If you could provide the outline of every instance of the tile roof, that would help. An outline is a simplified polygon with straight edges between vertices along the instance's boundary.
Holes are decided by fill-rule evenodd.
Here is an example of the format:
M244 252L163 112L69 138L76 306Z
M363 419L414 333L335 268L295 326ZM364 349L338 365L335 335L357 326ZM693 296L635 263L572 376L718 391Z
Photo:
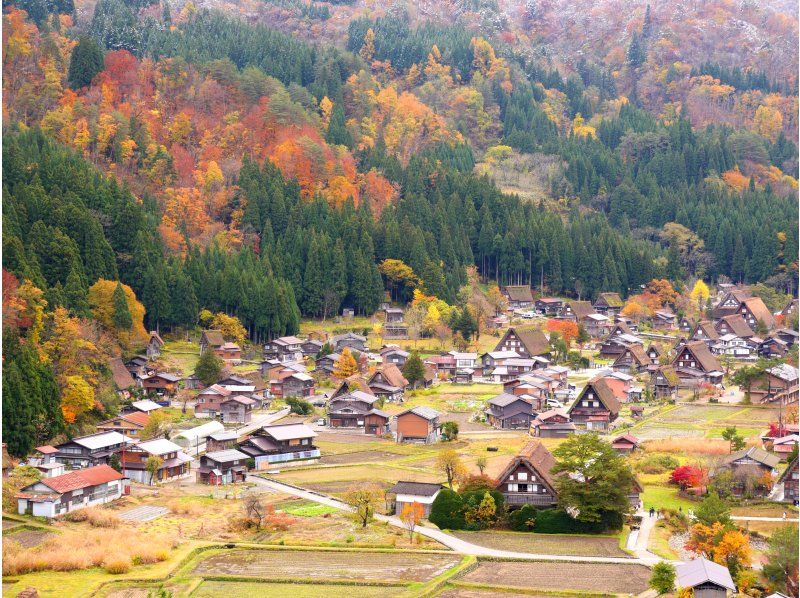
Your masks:
M388 490L388 493L430 497L435 495L444 487L440 484L404 481L398 481L393 487Z
M113 481L123 479L123 475L107 465L103 464L79 470L74 471L50 478L45 478L39 481L59 494L110 482Z
M300 423L294 424L288 424L268 425L263 427L262 430L273 438L279 441L300 438L312 438L318 435L307 425Z

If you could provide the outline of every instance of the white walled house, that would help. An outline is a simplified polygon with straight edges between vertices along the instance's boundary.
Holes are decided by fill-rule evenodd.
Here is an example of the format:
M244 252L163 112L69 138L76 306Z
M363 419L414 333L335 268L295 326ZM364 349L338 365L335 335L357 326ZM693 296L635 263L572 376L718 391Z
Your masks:
M442 488L442 484L400 481L387 492L395 495L395 514L400 515L403 509L406 504L418 503L423 507L425 519L430 516L431 508L432 504L438 495Z
M87 507L110 502L119 498L126 492L127 478L107 465L99 465L44 479L21 489L16 496L18 503L18 513L53 518L62 514Z

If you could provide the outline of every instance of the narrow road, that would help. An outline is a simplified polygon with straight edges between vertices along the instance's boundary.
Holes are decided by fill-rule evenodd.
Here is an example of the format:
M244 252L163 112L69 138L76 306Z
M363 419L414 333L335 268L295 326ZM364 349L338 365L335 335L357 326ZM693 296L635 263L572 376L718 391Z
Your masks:
M775 522L798 523L800 522L800 519L796 518L771 517L753 516L731 516L731 519L735 521L754 521Z
M651 566L662 560L644 550L640 551L637 546L636 558L559 555L515 552L489 548L477 545L456 537L434 528L419 526L414 531L436 541L459 553L477 556L496 557L543 561L584 562L589 563L636 564ZM293 495L307 500L339 509L352 512L353 508L335 498L273 480L256 476L248 475L247 481L271 490ZM395 516L375 515L375 519L388 523L392 526L405 529L401 520ZM648 538L644 537L643 541L646 548Z

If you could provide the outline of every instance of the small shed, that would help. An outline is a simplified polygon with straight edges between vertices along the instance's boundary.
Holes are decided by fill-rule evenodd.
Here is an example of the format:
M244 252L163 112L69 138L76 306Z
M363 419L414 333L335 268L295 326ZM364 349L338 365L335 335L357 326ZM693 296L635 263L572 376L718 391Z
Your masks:
M431 508L432 504L443 487L441 484L403 481L399 481L387 492L395 496L395 514L400 515L404 506L415 502L423 506L425 519L430 516Z
M676 569L676 587L684 589L692 589L695 598L725 598L729 592L736 592L736 587L727 567L701 557L678 565Z

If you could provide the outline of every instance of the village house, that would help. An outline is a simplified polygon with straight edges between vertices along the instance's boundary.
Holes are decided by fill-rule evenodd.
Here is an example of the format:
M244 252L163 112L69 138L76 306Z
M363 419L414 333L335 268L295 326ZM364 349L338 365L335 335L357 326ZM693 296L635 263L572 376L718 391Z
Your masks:
M379 436L387 433L390 416L374 406L379 401L378 397L360 390L355 390L348 393L332 397L327 404L328 423L331 428L362 428L365 433Z
M784 342L789 347L790 347L797 343L800 336L800 332L798 330L787 328L781 328L774 332L774 336L775 336Z
M210 452L226 450L227 449L235 448L238 440L238 433L234 430L223 430L210 434L206 439L206 450Z
M674 367L670 366L661 366L651 374L649 385L651 388L654 396L657 400L668 399L675 399L680 381Z
M474 376L475 371L471 369L458 369L453 376L451 381L455 384L470 384L473 382Z
M791 455L798 445L800 441L800 435L796 434L790 434L773 440L772 445L772 451L783 461L788 460L789 455Z
M627 402L630 398L629 393L633 387L634 377L622 371L613 371L606 374L600 374L602 378L611 390L619 402Z
M22 488L16 495L18 513L43 517L50 519L69 512L113 501L121 497L126 491L127 485L125 476L107 465L99 465L43 479Z
M144 390L149 394L154 394L161 397L166 396L170 397L175 395L178 389L178 385L182 378L179 375L168 372L157 372L139 379L139 383Z
M346 347L353 351L363 353L367 352L366 337L350 332L344 334L335 336L332 339L332 347L335 352L340 353Z
M623 301L619 294L615 292L601 292L598 296L593 306L597 313L612 317L620 313L624 305Z
M271 391L275 396L284 397L291 397L308 398L315 394L315 383L313 377L304 372L289 371L285 375L281 376L276 380L271 381Z
M568 301L562 305L557 317L561 319L575 322L579 324L585 324L586 318L591 314L596 313L592 305L589 301Z
M319 372L326 376L331 376L333 373L337 363L341 357L341 354L335 352L324 356L319 357L315 362L314 372Z
M281 362L295 362L302 361L304 356L303 345L303 341L295 336L284 336L265 343L263 350L263 359L275 359Z
M655 344L651 343L646 350L648 357L653 365L657 365L659 363L659 359L661 355L660 349Z
M206 350L210 349L216 353L225 343L225 340L220 330L204 330L201 335L199 342L200 354L204 353Z
M522 396L518 396L513 394L504 393L491 398L487 403L487 408L485 411L487 422L495 428L504 429L529 429L532 421L535 417L532 404L530 400Z
M250 457L236 449L228 449L219 451L209 452L200 457L200 465L197 471L197 482L202 484L215 485L226 485L232 483L244 482L247 474L247 461Z
M795 457L778 479L776 483L777 491L778 495L776 500L797 505L800 498L800 470L798 466L798 458Z
M320 340L310 338L303 341L301 347L302 352L303 356L309 357L313 357L319 354L324 346L324 342Z
M537 506L550 506L556 504L558 497L554 477L551 471L555 464L555 459L545 446L538 441L531 441L510 462L497 478L498 482L496 488L504 496L504 502L508 508L516 508L526 504Z
M56 461L56 455L59 451L55 447L48 445L44 445L35 448L34 456L28 459L27 464L39 470L42 478L48 478L58 476L65 473L65 465Z
M128 448L121 454L121 462L124 475L140 483L149 484L166 482L185 477L190 476L190 464L194 459L182 451L180 446L169 440L161 438L139 443ZM154 476L147 469L147 462L152 456L160 459L160 465Z
M536 416L532 422L530 431L533 436L539 438L562 438L576 432L576 425L570 421L569 415L565 409L558 408L545 411Z
M677 327L681 334L688 336L695 328L696 324L694 323L686 317L684 317L679 319Z
M128 413L121 414L116 417L101 422L97 424L97 429L101 431L114 431L134 439L139 438L143 430L149 421L150 417L147 413L137 411Z
M149 359L154 360L159 358L163 347L165 343L158 333L157 331L151 331L149 339L146 348L146 354Z
M758 356L767 359L784 358L788 353L790 348L789 345L777 336L769 336L760 343L757 349Z
M638 449L640 444L637 438L629 434L623 434L618 436L611 441L612 448L621 454L629 454Z
M139 412L147 414L150 414L155 411L162 409L163 407L157 403L149 399L144 399L131 402L130 407L123 410L128 413L133 412Z
M731 314L720 319L714 324L714 328L719 336L731 334L743 338L747 338L753 335L753 332L741 315L737 314ZM699 339L703 340L707 339Z
M733 478L732 492L736 496L742 496L749 493L755 496L766 496L772 488L772 483L764 483L764 480L775 476L781 458L757 447L749 447L733 453L722 458L712 475L717 476L722 471L731 471Z
M730 315L740 313L742 302L749 297L748 291L740 289L731 289L726 292L718 303L714 307L712 311L712 315L715 320Z
M399 481L386 492L394 497L394 513L398 516L402 513L403 509L406 505L416 503L422 506L425 519L430 516L431 508L434 501L443 487L442 484L403 481Z
M710 345L717 341L719 338L720 334L717 330L716 326L713 322L706 320L700 320L694 328L688 338L689 341L703 341Z
M614 323L605 315L597 313L593 313L587 315L583 321L583 325L586 331L591 337L596 338L606 336L614 327Z
M705 342L701 341L695 341L687 343L678 349L676 356L673 361L672 365L679 379L679 387L686 388L691 388L703 383L718 384L722 382L723 375L721 366L718 360L710 351Z
M529 285L508 285L501 288L502 295L507 299L508 307L509 311L530 309L534 305L532 291Z
M675 585L679 588L692 591L692 595L696 598L726 598L729 592L736 593L736 588L728 568L702 557L680 564L676 568L676 576Z
M400 369L395 365L390 363L382 366L375 371L366 382L372 394L380 399L383 399L390 402L402 402L404 390L408 385L408 381L403 375Z
M396 346L388 346L381 350L380 353L383 364L393 364L402 369L410 355L410 353Z
M229 390L222 385L214 384L199 392L196 398L194 409L195 417L202 417L216 418L221 411L222 402L233 395L233 391Z
M633 333L628 325L622 322L618 322L601 344L599 350L599 356L604 359L614 359L625 351L626 347L633 344L643 345L643 341Z
M515 359L521 357L514 350L496 350L495 351L487 352L480 356L482 371L483 369L484 374L490 374L496 367L504 365L507 360L513 358Z
M560 312L564 304L564 300L557 298L553 298L543 297L536 300L534 304L535 310L539 313L546 316L556 316Z
M132 388L136 386L136 382L128 369L123 362L121 358L114 358L109 361L109 368L111 372L114 385L120 398L124 400L129 399L131 395L130 392Z
M669 310L656 310L652 317L652 325L654 329L665 330L673 329L676 325L677 320L677 316Z
M256 401L244 395L233 395L223 400L220 404L220 413L223 423L237 423L242 424L249 423L252 419L252 412L255 405Z
M440 379L451 379L455 374L457 369L455 357L449 353L443 353L445 354L436 355L426 358L423 362L425 366L432 369Z
M751 329L755 331L761 326L771 330L775 325L775 320L773 315L760 297L751 297L743 300L740 305L739 312Z
M399 442L419 442L427 444L438 441L441 432L439 419L440 415L437 411L429 407L420 406L409 409L397 415L396 420L397 429L396 434L396 440Z
M603 379L595 378L588 382L568 411L571 421L575 423L577 427L585 428L587 430L607 430L612 422L616 420L619 414L620 406L612 391Z
M767 369L764 373L750 381L748 392L752 402L757 403L778 403L782 405L792 405L798 403L800 384L800 370L788 364L780 364Z
M544 408L547 399L552 397L554 392L554 387L553 380L530 376L522 376L503 383L503 394L512 395L518 397L524 397L530 404L534 414Z
M724 334L709 347L713 355L723 355L739 359L748 359L756 353L756 348L750 345L747 339L739 337L734 334Z
M237 365L241 363L241 349L238 344L231 342L227 342L213 351L224 361L226 365Z
M385 313L385 320L382 335L384 339L403 339L408 338L408 327L404 322L404 309L397 307L386 307L384 311Z
M642 345L638 344L633 344L626 347L624 351L615 360L612 367L615 371L628 372L639 372L647 370L654 363Z
M62 463L69 469L80 469L103 464L108 464L111 456L121 452L136 441L116 431L105 431L71 439L54 447L58 450L55 456L57 462Z
M538 367L542 368L548 365L549 361L540 357L529 358L513 357L505 359L493 368L488 376L495 382L501 383L515 379L527 373L531 372Z
M238 450L254 459L255 469L260 470L268 469L272 464L298 460L315 459L320 457L320 449L314 445L313 440L317 435L310 427L301 423L267 425L256 431L239 443Z
M493 352L516 353L516 357L529 358L540 357L549 358L551 349L547 338L541 330L526 330L516 329L512 327L508 329L495 347Z

